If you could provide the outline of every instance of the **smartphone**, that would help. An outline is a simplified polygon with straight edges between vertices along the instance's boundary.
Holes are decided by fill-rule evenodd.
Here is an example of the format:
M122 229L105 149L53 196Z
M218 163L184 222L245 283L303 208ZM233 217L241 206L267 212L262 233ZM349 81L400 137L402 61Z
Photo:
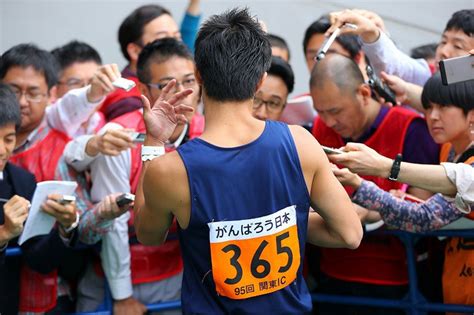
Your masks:
M345 152L339 149L332 148L324 146L322 146L323 149L326 154L341 154Z
M439 67L441 74L442 84L447 85L454 83L466 81L474 79L474 54L465 56L453 58L442 60L439 63Z
M126 205L131 204L135 199L135 195L134 195L130 193L125 193L117 197L116 202L116 204L119 206L117 207L122 207Z
M145 133L133 132L131 133L132 141L138 143L143 143L145 140L146 135Z
M63 195L57 202L62 205L66 205L71 203L75 201L76 201L76 197L71 195Z

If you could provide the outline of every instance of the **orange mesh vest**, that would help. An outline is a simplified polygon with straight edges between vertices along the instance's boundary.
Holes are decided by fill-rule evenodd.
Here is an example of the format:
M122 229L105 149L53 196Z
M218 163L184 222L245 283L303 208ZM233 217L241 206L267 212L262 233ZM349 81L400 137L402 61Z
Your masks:
M320 265L321 271L330 276L341 280L383 285L403 285L408 283L408 279L405 250L403 245L396 237L381 235L365 235L358 249L354 250L344 249L333 249L321 248L321 260ZM405 136L409 126L414 119L422 119L418 114L399 107L395 107L390 109L378 128L365 144L383 155L393 159L399 153L403 152ZM323 145L337 148L345 145L342 138L318 117L316 117L313 127L313 136ZM363 176L364 178L373 182L386 191L401 188L401 183L371 176ZM345 188L350 196L353 192L351 188Z
M55 171L59 160L69 139L66 135L54 129L50 129L46 136L39 142L27 150L18 154L13 155L10 159L11 162L31 172L35 175L37 182L55 179ZM22 312L44 312L50 310L55 307L57 298L57 270L45 275L35 272L25 264L21 267L20 286L20 301L19 310ZM45 131L43 129L38 132Z
M443 284L443 294L445 303L465 304L474 305L474 239L470 238L453 237L448 240L445 250L445 257L442 282ZM440 162L446 162L448 159L448 155L452 145L448 143L442 146L440 157ZM474 163L474 156L467 159L464 163L469 164ZM474 213L472 212L465 217L474 220Z

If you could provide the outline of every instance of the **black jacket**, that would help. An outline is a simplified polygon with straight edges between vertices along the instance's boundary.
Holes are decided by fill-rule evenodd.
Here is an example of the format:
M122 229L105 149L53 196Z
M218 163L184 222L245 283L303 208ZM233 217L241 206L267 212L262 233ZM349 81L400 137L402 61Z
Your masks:
M20 267L22 259L18 256L5 258L5 251L0 252L0 314L17 314L18 304ZM5 191L1 192L0 193L1 198L9 199L15 195L21 196L31 201L36 187L36 181L34 175L23 169L8 163L7 164L4 169L4 175L11 189L7 196ZM3 203L0 203L0 224L4 223ZM9 242L9 248L13 247L17 247L17 239L14 239Z

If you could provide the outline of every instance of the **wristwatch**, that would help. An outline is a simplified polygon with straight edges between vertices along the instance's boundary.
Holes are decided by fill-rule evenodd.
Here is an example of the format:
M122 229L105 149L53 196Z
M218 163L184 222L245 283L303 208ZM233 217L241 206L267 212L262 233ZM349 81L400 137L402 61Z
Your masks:
M165 154L165 147L163 146L142 146L141 153L141 158L143 162L147 161L152 160L157 157L161 156Z
M398 179L398 175L399 175L402 158L402 156L401 154L397 154L392 165L389 177L387 178L392 181L396 181Z

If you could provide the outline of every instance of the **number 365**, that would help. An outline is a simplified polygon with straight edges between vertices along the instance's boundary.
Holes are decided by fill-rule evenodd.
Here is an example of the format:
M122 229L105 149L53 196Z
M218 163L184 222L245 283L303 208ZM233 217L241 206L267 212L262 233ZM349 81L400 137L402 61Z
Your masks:
M261 258L261 255L265 248L269 243L265 240L263 240L258 247L252 258L250 269L252 276L259 279L267 277L271 270L271 266L270 262ZM224 253L233 252L233 255L230 259L230 264L236 269L236 276L233 278L228 278L224 281L226 284L233 285L237 284L243 278L243 270L238 260L241 255L241 248L234 244L230 244L221 249ZM285 265L279 267L278 272L283 273L289 270L293 262L293 254L290 247L282 245L282 241L289 237L289 233L288 231L276 237L277 254L283 254L287 255L287 261Z

